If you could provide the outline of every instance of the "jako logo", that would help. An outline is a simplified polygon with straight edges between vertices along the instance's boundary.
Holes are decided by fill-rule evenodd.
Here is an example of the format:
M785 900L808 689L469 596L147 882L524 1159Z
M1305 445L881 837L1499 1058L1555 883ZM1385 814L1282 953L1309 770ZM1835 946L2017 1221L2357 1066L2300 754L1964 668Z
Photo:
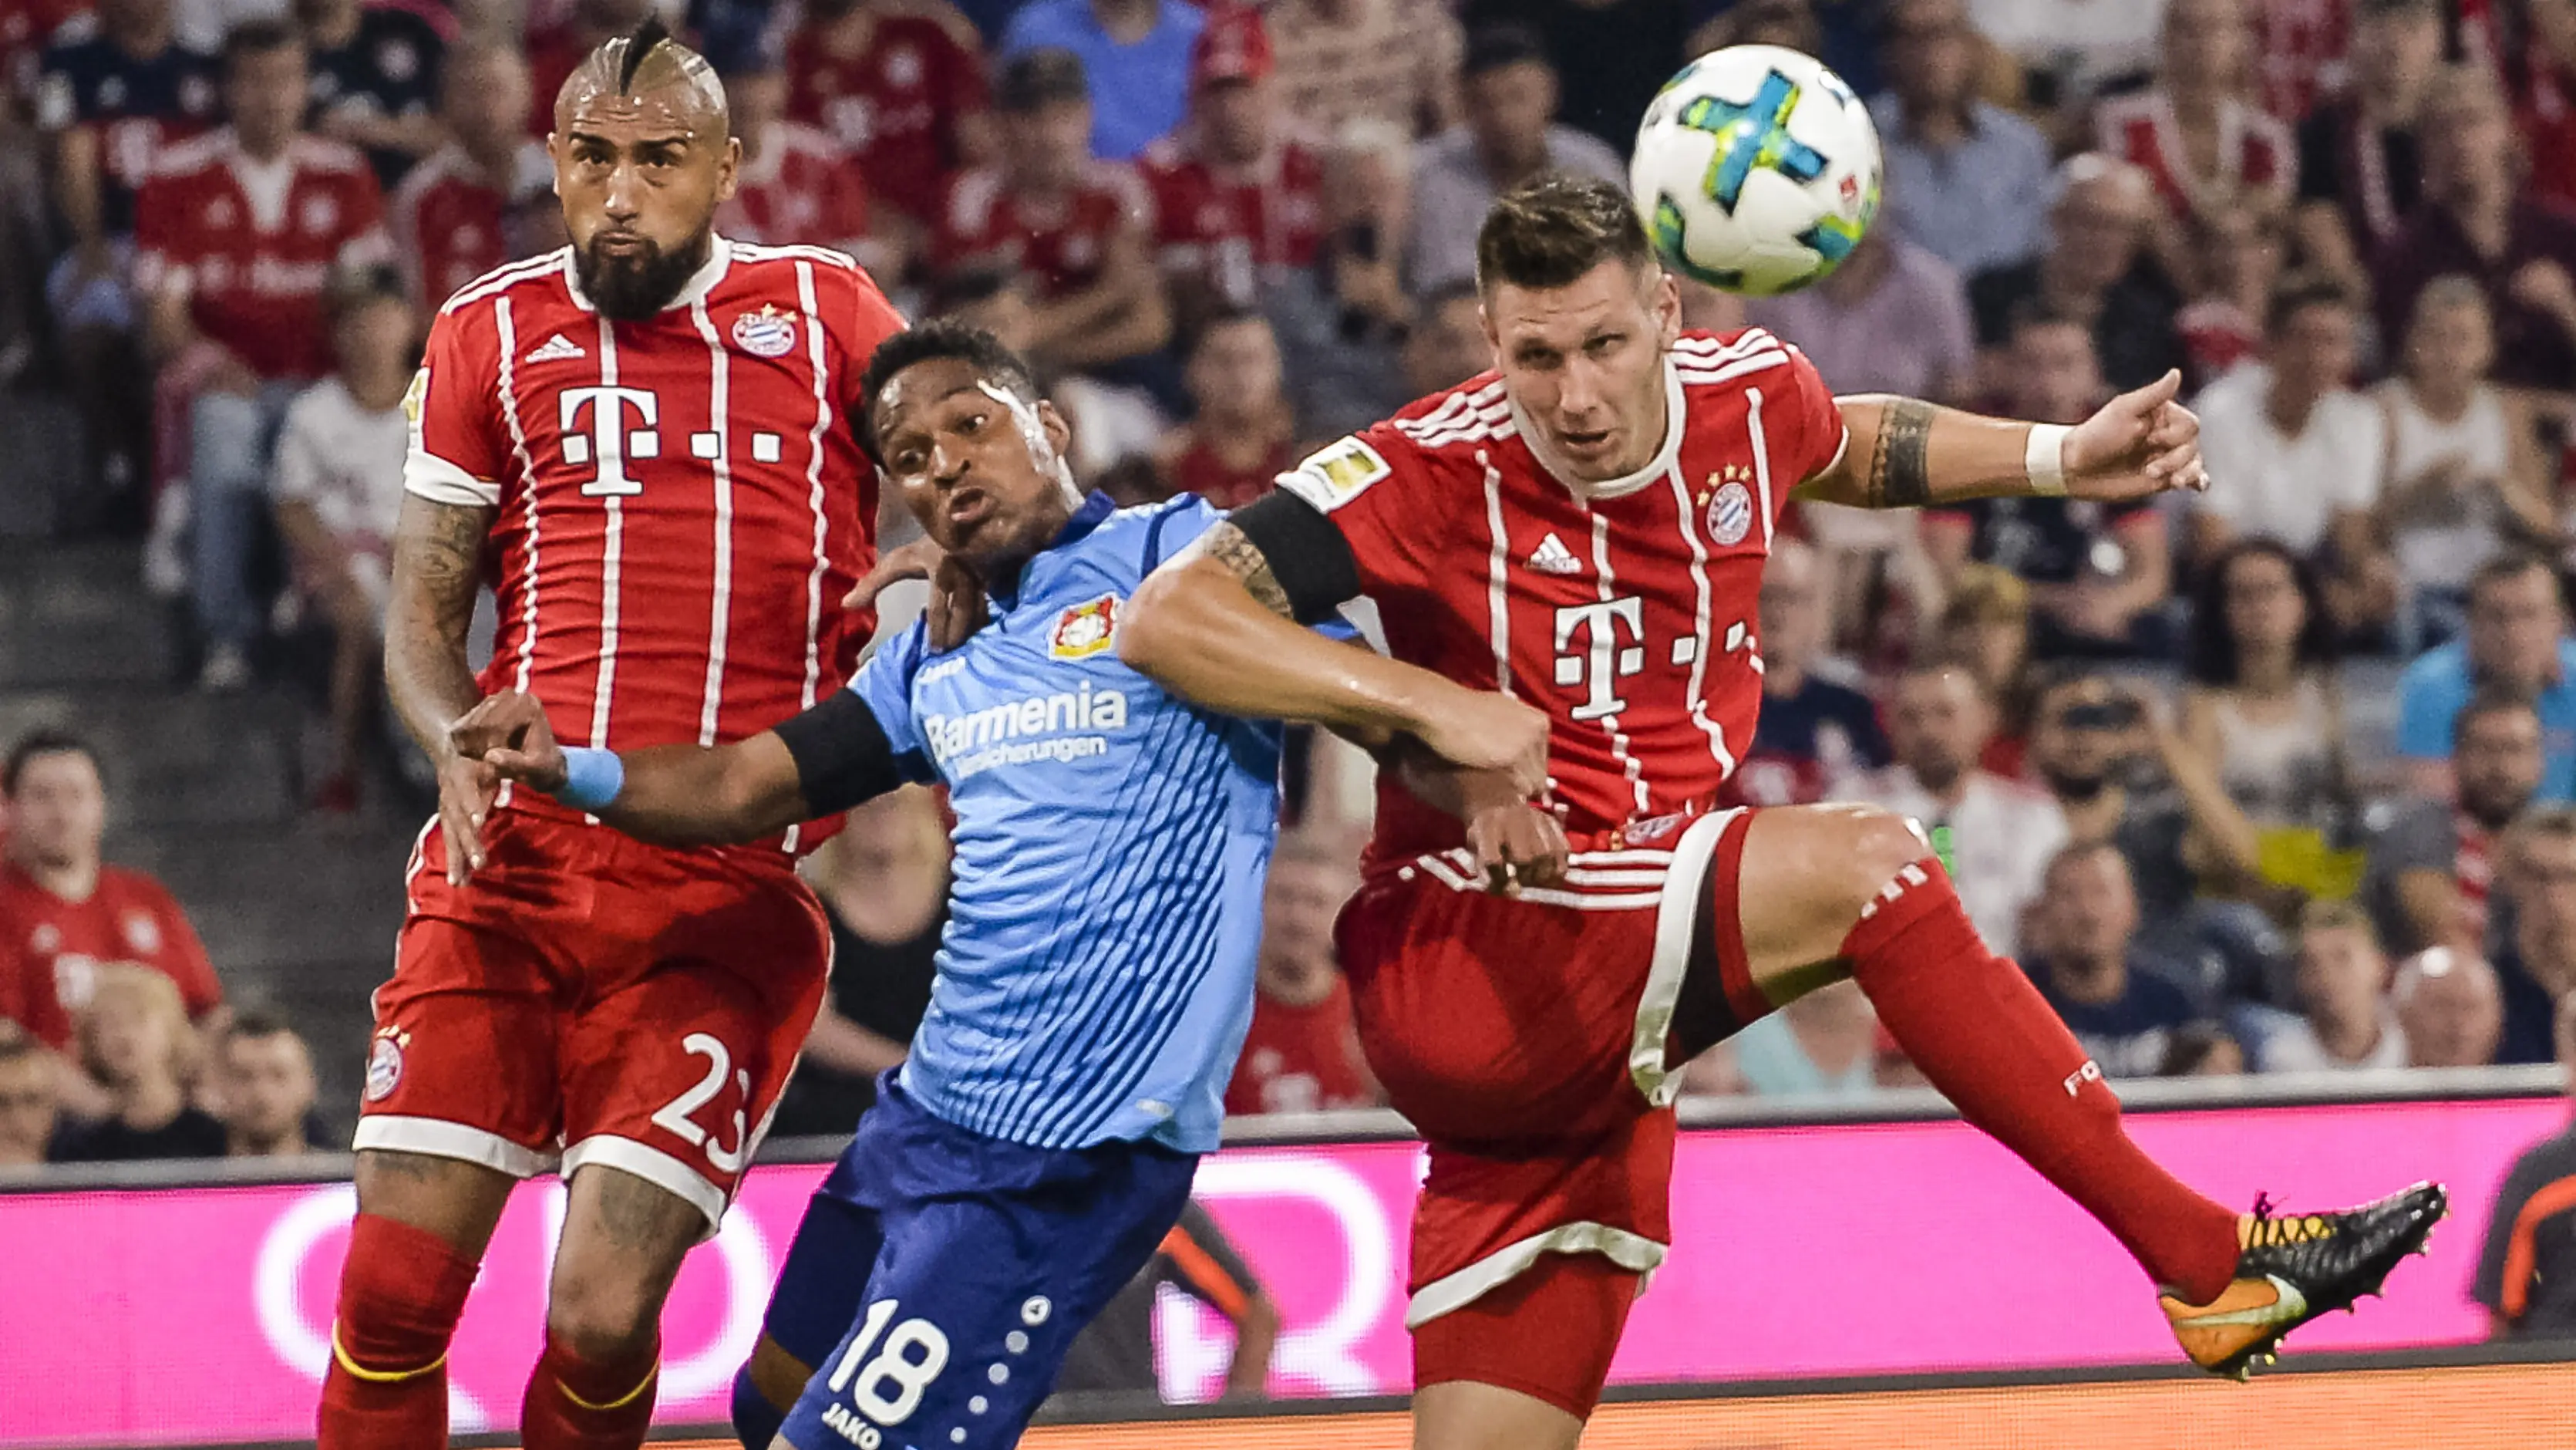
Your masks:
M1077 691L1034 696L957 716L931 715L923 718L923 730L934 758L943 764L963 753L1028 737L1067 731L1105 731L1122 729L1127 721L1127 703L1121 691L1093 689L1085 680Z

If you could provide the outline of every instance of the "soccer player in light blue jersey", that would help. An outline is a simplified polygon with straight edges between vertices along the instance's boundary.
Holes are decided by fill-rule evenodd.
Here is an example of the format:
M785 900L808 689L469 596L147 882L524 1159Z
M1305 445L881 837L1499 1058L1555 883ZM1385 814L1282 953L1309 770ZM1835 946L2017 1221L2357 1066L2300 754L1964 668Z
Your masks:
M749 841L910 782L946 782L956 819L953 898L932 1001L910 1052L807 1211L734 1404L746 1445L818 1450L1011 1446L1042 1399L1073 1336L1149 1258L1184 1206L1197 1157L1218 1145L1223 1091L1248 1024L1263 875L1275 832L1279 728L1184 705L1121 663L1113 646L1119 611L1142 578L1221 517L1197 497L1123 511L1076 489L1062 460L1068 431L1019 360L981 331L933 322L881 346L863 384L862 438L934 542L981 584L990 623L944 653L920 623L886 643L844 691L773 730L727 746L613 751L559 748L533 698L495 695L455 726L458 750L631 834L671 844ZM1546 721L1530 708L1353 647L1349 675L1407 737L1371 741L1420 793L1465 818L1493 870L1541 885L1563 866L1563 839L1547 816L1515 806L1542 783ZM1318 710L1317 723L1359 731L1370 723Z

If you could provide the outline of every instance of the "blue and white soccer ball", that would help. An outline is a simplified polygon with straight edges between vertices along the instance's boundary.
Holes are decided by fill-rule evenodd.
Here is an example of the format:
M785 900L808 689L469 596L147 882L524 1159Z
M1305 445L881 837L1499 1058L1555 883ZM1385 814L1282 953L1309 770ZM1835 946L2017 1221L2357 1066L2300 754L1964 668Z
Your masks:
M1735 294L1770 295L1796 290L1830 273L1849 254L1877 213L1881 182L1880 146L1867 110L1838 76L1812 57L1780 46L1744 45L1718 50L1689 64L1666 84L1645 113L1631 161L1631 188L1651 236L1668 267L1704 283Z

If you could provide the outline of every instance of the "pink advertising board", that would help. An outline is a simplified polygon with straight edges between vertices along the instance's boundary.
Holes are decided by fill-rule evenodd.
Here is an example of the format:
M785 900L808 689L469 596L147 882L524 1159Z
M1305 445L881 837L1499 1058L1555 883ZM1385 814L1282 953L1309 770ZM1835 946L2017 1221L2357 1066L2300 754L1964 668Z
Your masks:
M2163 1361L2174 1352L2146 1286L2109 1237L2000 1149L1962 1124L1942 1122L1694 1131L1683 1136L1677 1168L1674 1252L1637 1309L1614 1375L1631 1383ZM346 1184L0 1196L0 1446L307 1438L352 1197ZM2464 1297L2486 1210L2514 1154L2567 1123L2564 1099L2140 1114L2130 1124L2146 1148L2190 1183L2230 1203L2250 1203L2258 1188L2293 1206L2348 1203L2426 1176L2450 1183L2462 1217L2362 1315L2321 1321L2299 1347L2355 1349L2465 1342L2481 1336L2482 1316ZM1415 1144L1377 1143L1230 1149L1202 1165L1197 1188L1281 1303L1286 1321L1271 1384L1283 1396L1400 1392L1407 1384L1403 1283L1410 1195L1421 1166ZM758 1168L721 1236L692 1255L669 1306L661 1413L667 1422L721 1422L731 1375L755 1337L767 1289L820 1167ZM549 1180L524 1188L502 1223L451 1360L456 1429L509 1428L534 1354L562 1190ZM1225 1360L1226 1338L1202 1309L1174 1295L1157 1314L1167 1395L1211 1396Z

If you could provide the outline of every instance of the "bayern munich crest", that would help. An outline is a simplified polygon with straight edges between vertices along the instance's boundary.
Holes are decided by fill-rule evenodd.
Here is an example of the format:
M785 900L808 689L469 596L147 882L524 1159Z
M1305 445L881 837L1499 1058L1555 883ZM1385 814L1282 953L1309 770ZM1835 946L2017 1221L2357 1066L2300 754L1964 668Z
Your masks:
M1707 528L1715 544L1721 547L1731 547L1743 541L1750 531L1754 516L1754 507L1749 493L1741 482L1729 480L1720 485L1709 499L1706 515Z
M367 1063L364 1087L365 1100L371 1102L380 1101L389 1096L399 1084L404 1066L403 1034L387 1033L376 1038Z
M794 315L782 312L772 303L757 311L740 314L732 324L731 337L736 346L757 357L772 359L784 356L793 350L796 344L796 323Z

